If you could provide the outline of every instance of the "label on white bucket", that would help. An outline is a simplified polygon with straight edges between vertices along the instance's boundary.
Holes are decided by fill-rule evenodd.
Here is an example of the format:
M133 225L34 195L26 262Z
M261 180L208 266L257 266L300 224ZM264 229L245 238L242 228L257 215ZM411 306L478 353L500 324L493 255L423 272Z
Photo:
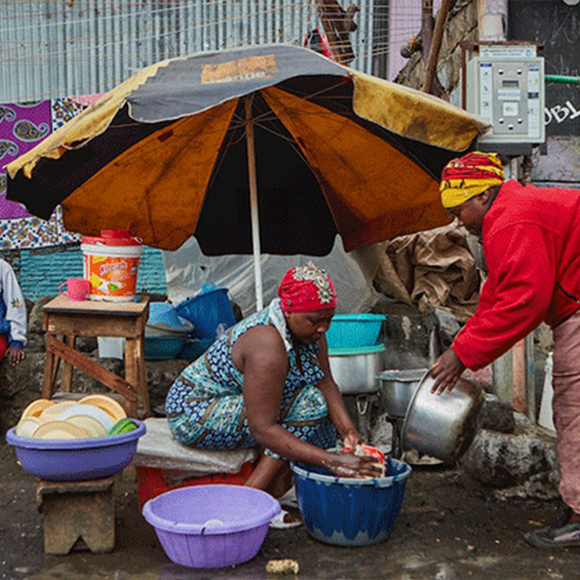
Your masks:
M96 244L81 244L84 262L84 277L91 282L90 299L108 301L131 301L135 296L139 261L143 251L142 247L138 245L124 246L116 246Z

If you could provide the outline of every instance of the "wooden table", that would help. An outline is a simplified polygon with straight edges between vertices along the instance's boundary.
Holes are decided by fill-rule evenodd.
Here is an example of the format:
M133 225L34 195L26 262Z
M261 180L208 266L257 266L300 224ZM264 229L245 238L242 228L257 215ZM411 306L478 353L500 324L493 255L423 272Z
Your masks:
M150 415L149 399L146 381L146 374L144 352L144 334L149 312L149 297L141 296L130 302L72 301L61 295L52 300L43 307L43 326L47 333L46 357L42 396L49 399L53 393L60 360L63 360L61 391L71 392L72 367L81 370L125 398L127 411L129 416L142 418ZM102 367L99 363L75 350L75 341L77 336L125 337L125 375L124 379Z

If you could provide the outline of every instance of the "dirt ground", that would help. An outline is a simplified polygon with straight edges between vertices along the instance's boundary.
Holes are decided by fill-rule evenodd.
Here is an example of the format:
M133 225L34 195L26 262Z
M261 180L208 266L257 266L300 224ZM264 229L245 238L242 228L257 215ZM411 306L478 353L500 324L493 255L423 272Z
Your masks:
M531 548L523 541L523 534L554 519L560 507L558 503L523 500L503 502L492 499L488 492L465 480L461 472L449 466L416 467L408 480L401 512L391 536L381 544L360 548L345 548L323 544L309 536L304 527L286 531L270 530L258 555L247 563L229 569L201 569L185 568L171 563L161 548L154 531L139 513L137 491L133 470L129 468L117 478L115 485L116 539L114 551L108 554L94 554L85 550L75 550L66 556L44 555L42 519L36 508L36 480L24 472L17 462L12 448L3 442L0 446L0 578L12 580L54 580L83 579L100 580L271 579L276 577L266 574L266 564L270 559L289 558L296 560L300 565L299 579L355 579L448 580L462 579L485 580L513 580L580 579L580 549L562 549L554 552Z

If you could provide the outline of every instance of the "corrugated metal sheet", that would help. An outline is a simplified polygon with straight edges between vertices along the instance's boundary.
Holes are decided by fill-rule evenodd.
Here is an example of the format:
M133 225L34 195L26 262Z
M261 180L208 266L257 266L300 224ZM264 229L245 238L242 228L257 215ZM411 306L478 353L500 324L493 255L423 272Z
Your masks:
M314 0L144 0L140 2L117 0L4 1L0 1L0 102L27 102L76 95L85 95L106 92L136 71L157 61L202 51L210 51L249 44L282 43L301 44L307 31L320 26ZM384 44L386 31L376 30L377 22L386 25L386 19L373 18L373 6L377 2L377 9L388 10L385 0L356 0L359 10L355 19L359 29L350 36L357 57L351 66L367 73L373 72L373 44Z

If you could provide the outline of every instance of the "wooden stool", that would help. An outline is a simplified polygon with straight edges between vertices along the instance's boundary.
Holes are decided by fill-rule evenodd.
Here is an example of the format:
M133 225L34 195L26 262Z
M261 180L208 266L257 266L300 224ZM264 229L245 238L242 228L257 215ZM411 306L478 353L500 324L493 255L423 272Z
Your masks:
M81 370L125 398L129 416L142 418L150 415L149 399L146 381L144 350L144 334L149 312L149 298L145 296L139 297L137 302L72 301L64 296L59 296L43 306L43 325L47 333L46 358L42 397L49 398L53 395L60 359L64 360L60 391L70 392L73 367ZM125 338L125 379L109 371L93 360L75 350L75 341L77 336L108 336Z
M92 553L110 552L114 549L115 535L115 516L113 490L114 477L96 480L73 482L56 482L40 480L37 486L37 506L43 517L44 541L44 550L46 554L67 555L81 538Z

